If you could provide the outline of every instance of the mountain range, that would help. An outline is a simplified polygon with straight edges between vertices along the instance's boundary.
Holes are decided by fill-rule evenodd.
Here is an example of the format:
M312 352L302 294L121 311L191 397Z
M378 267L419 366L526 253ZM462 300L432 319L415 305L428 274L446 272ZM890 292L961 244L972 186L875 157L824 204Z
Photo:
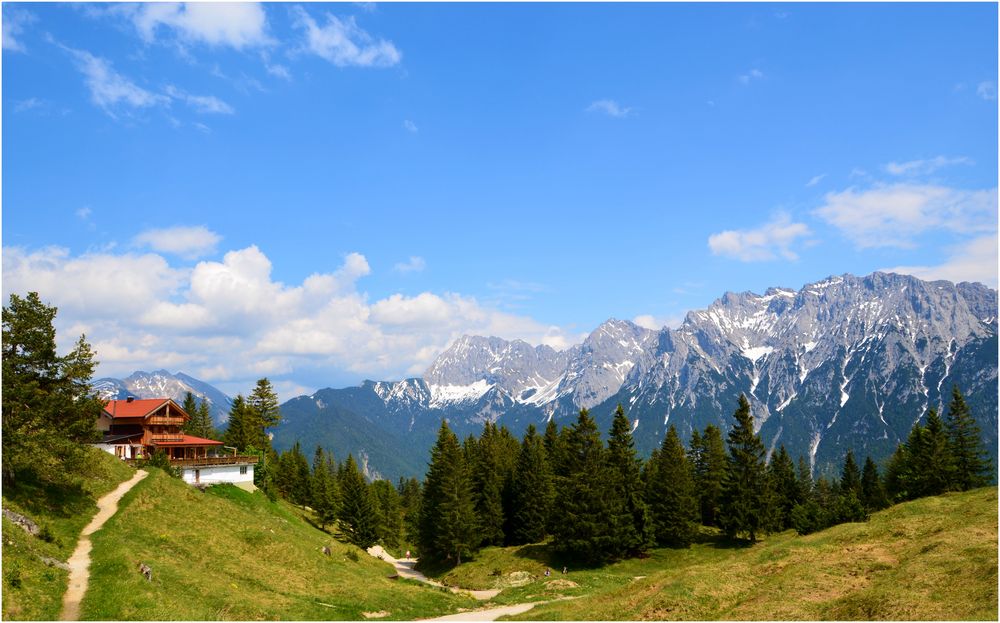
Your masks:
M835 474L848 448L883 462L929 408L943 409L955 384L962 390L978 421L994 461L997 443L997 292L980 284L922 280L906 275L875 273L864 277L834 276L796 290L774 287L763 293L727 293L704 310L690 311L677 329L650 330L624 320L607 320L579 344L562 351L494 337L463 336L442 353L421 377L392 382L366 381L355 387L322 390L287 401L281 406L283 421L275 430L274 445L281 450L300 440L307 450L320 443L342 458L353 452L372 477L422 476L440 420L445 418L460 436L478 433L486 421L502 424L519 436L530 422L542 427L550 420L570 425L581 408L588 408L606 432L616 405L622 404L632 422L636 447L644 456L661 443L668 427L674 424L683 439L710 423L728 431L741 392L750 401L756 427L770 452L783 443L793 457L804 456L818 473ZM167 374L160 370L144 382L138 372L122 382L131 392L169 386ZM197 394L228 408L228 398L210 395L200 383ZM178 373L179 382L194 388L199 381Z

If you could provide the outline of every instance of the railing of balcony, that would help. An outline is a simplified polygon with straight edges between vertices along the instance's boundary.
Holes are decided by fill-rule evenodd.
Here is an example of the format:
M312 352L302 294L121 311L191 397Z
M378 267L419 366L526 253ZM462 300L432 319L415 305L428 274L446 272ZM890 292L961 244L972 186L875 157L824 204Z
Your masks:
M180 442L184 440L183 436L179 435L154 435L150 437L151 443L176 442Z
M174 466L183 467L243 464L257 464L259 456L224 456L222 457L206 457L198 458L170 459L170 464ZM127 459L126 464L135 465L140 461L136 459Z
M159 416L153 416L147 419L147 423L151 425L182 425L185 420L181 417Z

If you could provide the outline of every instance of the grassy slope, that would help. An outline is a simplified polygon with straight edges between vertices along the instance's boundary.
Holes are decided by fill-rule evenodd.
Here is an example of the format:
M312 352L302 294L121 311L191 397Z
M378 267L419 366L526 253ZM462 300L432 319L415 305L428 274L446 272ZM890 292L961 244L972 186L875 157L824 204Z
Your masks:
M515 570L528 571L538 578L526 586L505 590L496 601L509 602L549 599L562 595L579 598L542 605L516 618L531 620L608 620L889 619L933 620L968 619L997 620L997 488L985 488L970 492L924 499L900 505L874 515L868 523L845 524L802 538L790 532L772 536L752 547L733 549L703 543L686 550L656 549L648 559L626 561L595 570L572 570L564 577L556 561L549 561L545 546L485 549L476 559L442 577L453 584L486 587L496 582L495 569L505 576ZM568 579L579 584L580 588L545 587L544 565L553 566L552 580Z
M165 619L169 620L256 619L312 620L365 618L363 612L387 612L386 619L410 619L452 612L475 605L471 599L413 582L387 579L394 569L351 546L342 544L305 522L296 510L283 503L270 503L260 492L251 494L231 486L214 487L203 493L156 469L124 497L118 514L94 535L90 587L82 603L83 619ZM153 568L153 582L147 583L135 569L139 560ZM327 558L320 551L323 545L332 545L333 555Z
M58 617L62 598L67 586L68 572L46 565L40 557L46 557L66 562L75 547L80 532L97 511L96 499L132 476L134 470L105 452L90 449L77 486L45 487L30 483L19 483L17 487L4 489L3 506L29 517L41 526L47 526L54 538L51 543L30 535L7 519L3 518L3 570L4 574L2 608L3 620L51 620ZM20 587L14 587L11 581L16 576L20 578Z

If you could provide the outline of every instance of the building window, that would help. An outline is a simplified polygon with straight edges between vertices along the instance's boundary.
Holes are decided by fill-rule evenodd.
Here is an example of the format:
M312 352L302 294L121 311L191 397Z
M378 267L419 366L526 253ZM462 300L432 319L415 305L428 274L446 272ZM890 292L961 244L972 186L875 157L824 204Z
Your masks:
M241 466L240 469L240 474L243 475L247 474L248 472L248 467L246 466Z

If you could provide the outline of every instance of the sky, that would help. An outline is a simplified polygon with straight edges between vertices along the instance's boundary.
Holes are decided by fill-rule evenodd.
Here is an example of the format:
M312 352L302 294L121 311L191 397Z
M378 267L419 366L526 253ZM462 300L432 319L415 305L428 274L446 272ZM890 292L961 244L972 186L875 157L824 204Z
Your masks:
M654 328L678 325L688 310L704 308L727 291L763 291L772 286L798 288L832 275L892 270L924 278L997 284L997 4L977 4L155 4L40 4L4 2L2 43L2 287L4 300L33 291L59 309L56 326L65 349L83 332L98 354L98 376L123 377L136 370L183 371L236 395L267 375L285 399L322 388L419 375L453 340L464 334L491 335L566 348L612 317Z

